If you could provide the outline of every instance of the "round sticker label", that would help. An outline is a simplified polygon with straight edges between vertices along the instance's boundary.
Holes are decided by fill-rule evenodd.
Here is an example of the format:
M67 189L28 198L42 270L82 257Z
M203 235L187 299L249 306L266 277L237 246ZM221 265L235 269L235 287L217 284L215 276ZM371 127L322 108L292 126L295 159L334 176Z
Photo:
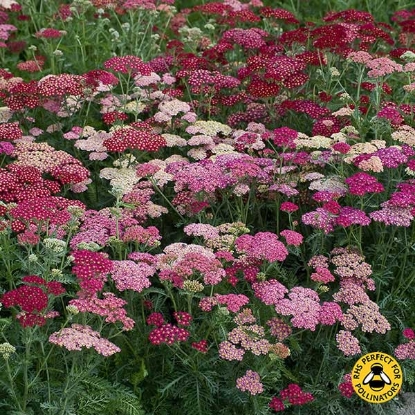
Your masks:
M384 403L392 399L397 395L401 388L403 380L403 376L401 368L397 361L390 355L380 352L373 352L365 355L358 360L355 364L352 371L352 383L354 390L359 397L364 400L371 403L378 404Z

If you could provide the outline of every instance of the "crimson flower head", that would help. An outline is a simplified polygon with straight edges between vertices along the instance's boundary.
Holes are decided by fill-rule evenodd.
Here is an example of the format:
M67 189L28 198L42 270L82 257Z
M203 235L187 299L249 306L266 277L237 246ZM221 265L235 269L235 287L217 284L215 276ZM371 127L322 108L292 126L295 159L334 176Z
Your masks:
M157 327L161 327L162 326L166 323L162 314L158 312L153 312L147 317L146 322L149 325L153 325Z
M414 330L410 328L405 328L402 333L404 337L408 339L409 340L414 340L415 338L415 334Z
M47 294L51 294L57 296L62 294L66 292L65 288L63 286L60 282L56 281L51 281L49 282L38 276L34 275L29 275L31 276L26 276L22 278L22 281L27 284L33 286L37 286L44 287L46 290Z
M284 404L282 400L275 396L274 396L269 403L269 405L270 409L276 412L279 412L284 410L285 408Z
M32 327L36 325L41 326L45 324L47 316L45 312L48 305L48 294L57 295L63 294L65 290L61 283L56 281L48 282L39 276L33 275L23 277L24 284L13 290L6 292L0 299L1 303L6 307L19 307L21 311L16 316L22 327ZM57 315L53 311L52 316Z
M285 212L290 213L297 211L299 208L300 207L296 204L288 201L286 202L281 203L280 208L280 210Z
M113 74L109 72L103 70L95 69L97 70L92 70L84 74L83 77L85 78L87 85L94 86L92 87L97 87L101 84L106 85L116 86L119 82L117 77Z
M359 172L345 179L345 183L349 186L349 190L350 194L361 196L365 195L367 193L380 193L384 191L383 185L374 177L364 172Z
M292 13L287 10L279 8L273 9L270 7L264 7L260 9L260 11L261 15L268 18L273 18L287 22L287 23L298 24L299 22Z
M202 353L207 353L208 349L208 345L207 340L203 339L198 342L192 342L191 347L198 351Z
M192 320L192 316L188 313L183 311L176 311L178 312L174 312L173 315L179 325L184 326L188 326L190 325Z
M103 144L107 149L109 151L118 152L122 152L128 149L136 149L144 151L157 151L161 148L166 146L166 140L161 136L153 132L151 125L145 122L135 122L127 126L119 129L114 132L110 138L105 140Z
M0 141L7 140L7 141L11 141L16 140L21 138L23 134L17 122L7 123L8 122L0 124Z
M22 285L16 289L6 292L3 296L1 300L2 304L6 307L20 306L21 310L30 313L36 311L43 311L47 307L48 301L47 295L39 286L34 286Z
M174 325L168 323L163 325L152 330L149 335L149 340L151 344L155 345L159 345L163 343L171 345L177 342L183 342L187 341L190 335L190 332L184 329Z
M339 384L338 388L341 394L347 398L351 398L354 394L354 389L351 380L351 375L349 374L345 374L343 378L343 382Z
M301 387L297 384L289 384L288 387L280 392L280 396L283 400L288 399L289 403L293 405L303 405L310 402L314 399L311 393L304 392Z
M127 74L131 73L131 74L135 75L139 74L147 76L151 75L152 69L150 65L142 61L139 57L131 55L124 56L119 56L113 57L104 62L104 69L111 69L117 72Z
M259 79L255 79L250 82L247 88L248 93L255 98L262 98L276 96L278 95L280 88L278 84L271 82Z
M44 28L35 33L35 37L40 38L46 38L44 39L51 38L59 38L63 36L63 35L67 33L65 31L61 31L53 28Z
M83 94L84 86L85 81L83 76L79 75L66 74L52 75L48 75L41 79L38 83L38 91L41 96L47 97L51 97L69 95L81 96Z
M8 88L8 95L4 98L4 102L10 109L15 111L27 108L33 109L40 105L40 100L38 94L38 81L32 80L28 82L21 81L13 85ZM6 79L6 75L0 70L0 76Z

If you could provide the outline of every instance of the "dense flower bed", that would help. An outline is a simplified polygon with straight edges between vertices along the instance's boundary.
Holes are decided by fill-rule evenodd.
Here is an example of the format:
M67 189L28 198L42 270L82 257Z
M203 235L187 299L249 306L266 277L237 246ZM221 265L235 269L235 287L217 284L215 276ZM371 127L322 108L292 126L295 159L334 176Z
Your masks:
M394 10L386 23L367 11L352 9L328 12L323 19L309 21L286 9L252 1L225 0L184 8L170 0L76 0L72 2L0 1L0 52L3 64L0 70L0 265L1 339L0 407L3 414L267 414L276 412L350 414L370 406L354 395L350 374L355 361L366 352L381 351L396 356L404 370L404 391L410 391L415 380L414 236L415 196L415 10ZM385 404L390 414L396 407L396 401Z

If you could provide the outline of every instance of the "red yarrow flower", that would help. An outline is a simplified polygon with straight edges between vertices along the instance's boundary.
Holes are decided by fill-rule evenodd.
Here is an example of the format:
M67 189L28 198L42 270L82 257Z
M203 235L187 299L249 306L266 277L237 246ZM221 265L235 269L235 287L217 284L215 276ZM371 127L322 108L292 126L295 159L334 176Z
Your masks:
M174 344L176 342L183 342L187 341L190 335L188 331L183 328L178 327L169 323L163 325L152 330L149 335L149 341L154 345L159 345L163 343L170 345Z
M145 122L136 122L119 129L114 132L110 138L105 140L103 144L107 149L109 151L118 152L122 152L128 149L136 149L144 151L157 151L161 148L167 145L166 140L160 135L154 133L151 126Z
M190 325L192 320L192 316L188 313L183 311L176 311L178 312L174 312L173 315L179 325L184 326L188 326Z
M66 34L66 32L65 31L61 31L53 28L44 28L35 33L35 37L40 38L50 39L51 38L59 38Z
M269 405L270 409L276 412L279 412L284 410L285 408L283 401L277 397L274 396L269 403Z
M287 388L281 391L280 394L281 399L288 399L289 403L293 405L303 405L309 402L313 401L314 398L311 393L304 392L300 386L296 384L290 384Z
M13 123L4 123L0 124L0 141L7 140L7 141L11 141L16 140L22 138L23 133L19 126L20 125L16 122L11 122Z
M410 340L414 340L415 338L415 333L413 329L409 328L405 328L402 333L405 338Z
M148 64L143 62L139 57L130 55L120 56L113 57L104 62L104 69L112 69L113 71L127 74L130 73L134 75L140 74L147 76L151 75L152 67Z
M191 347L202 353L207 353L208 349L208 347L207 340L201 340L198 342L193 342L191 345Z
M31 313L35 311L43 311L47 307L48 303L48 299L47 295L42 288L36 286L32 286L24 285L13 290L6 292L1 299L2 304L6 307L19 306L23 311Z
M22 281L26 284L7 292L0 298L0 302L6 307L18 307L22 310L16 316L22 327L32 327L36 325L41 326L45 324L47 318L57 316L56 312L45 314L46 309L48 305L48 293L57 296L64 293L65 290L61 283L56 281L48 282L42 278L35 275L25 276Z

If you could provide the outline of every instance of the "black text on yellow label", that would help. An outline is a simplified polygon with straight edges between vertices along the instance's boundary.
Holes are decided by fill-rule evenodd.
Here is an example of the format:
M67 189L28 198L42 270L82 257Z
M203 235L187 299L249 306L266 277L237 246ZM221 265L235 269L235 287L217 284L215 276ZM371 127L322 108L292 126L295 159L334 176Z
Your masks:
M354 365L351 376L353 388L358 396L368 402L373 403L383 403L388 401L395 397L401 388L403 380L402 371L400 366L396 360L391 356L381 352L372 352L361 357Z

